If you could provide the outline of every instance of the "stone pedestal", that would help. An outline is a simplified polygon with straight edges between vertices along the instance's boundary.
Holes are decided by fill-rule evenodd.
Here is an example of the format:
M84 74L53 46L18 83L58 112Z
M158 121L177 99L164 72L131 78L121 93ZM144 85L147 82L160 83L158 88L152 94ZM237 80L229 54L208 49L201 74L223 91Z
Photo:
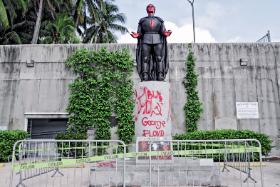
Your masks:
M135 89L135 102L136 100L135 109L135 129L136 137L154 137L152 138L161 137L171 137L171 117L170 119L171 114L170 91L170 86L168 82L156 81L147 81L145 82L140 82Z
M168 164L164 162L160 164L153 165L136 163L134 158L127 159L125 164L126 169L125 180L126 186L135 186L139 187L148 186L164 186L168 187L181 186L222 186L220 172L220 167L219 163L213 163L213 165L202 165L200 159L195 159L179 157L174 157L174 164ZM123 177L122 172L117 172L110 167L95 167L90 170L90 186L122 186L123 182ZM117 160L118 171L123 171L123 160Z

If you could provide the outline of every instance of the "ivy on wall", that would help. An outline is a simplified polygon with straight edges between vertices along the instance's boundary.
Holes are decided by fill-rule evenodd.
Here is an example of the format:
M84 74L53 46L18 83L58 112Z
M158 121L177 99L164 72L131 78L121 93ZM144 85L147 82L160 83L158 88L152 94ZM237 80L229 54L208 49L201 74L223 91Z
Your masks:
M66 111L69 112L68 130L80 133L86 133L89 128L95 128L95 135L96 139L110 139L110 118L113 114L116 115L116 119L118 126L117 132L120 140L122 140L126 143L131 142L134 134L134 129L133 110L134 106L131 76L133 69L132 59L127 50L113 51L112 53L103 47L100 51L91 51L84 49L78 50L70 57L66 60L66 66L70 67L78 76L70 86L70 93L69 104Z
M198 130L197 123L203 110L202 105L199 98L197 89L198 77L195 70L195 60L194 55L191 49L192 49L191 45L188 45L189 52L185 63L186 69L186 75L183 82L186 90L187 100L187 101L184 107L185 117L186 131L188 132L192 132Z

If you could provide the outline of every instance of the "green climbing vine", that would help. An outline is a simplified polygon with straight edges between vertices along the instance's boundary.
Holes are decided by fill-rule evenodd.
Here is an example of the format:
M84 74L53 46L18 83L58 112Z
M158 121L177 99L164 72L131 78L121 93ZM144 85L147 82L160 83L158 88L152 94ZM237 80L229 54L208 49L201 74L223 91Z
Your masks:
M197 123L203 110L198 94L197 87L198 79L197 81L198 76L195 71L195 60L191 45L188 45L188 49L189 49L187 58L185 63L186 67L186 75L184 79L184 85L186 90L187 100L187 101L184 107L186 128L187 132L192 132L198 130Z
M91 51L84 49L78 50L70 57L66 60L66 66L72 69L78 76L70 86L70 94L69 103L67 109L69 113L68 130L85 134L89 128L95 128L95 133L96 139L110 139L110 117L115 113L118 126L117 132L120 140L122 140L126 143L131 141L134 134L133 107L134 109L132 82L130 78L133 70L133 65L131 57L127 50L115 51L111 52L104 48L97 51Z

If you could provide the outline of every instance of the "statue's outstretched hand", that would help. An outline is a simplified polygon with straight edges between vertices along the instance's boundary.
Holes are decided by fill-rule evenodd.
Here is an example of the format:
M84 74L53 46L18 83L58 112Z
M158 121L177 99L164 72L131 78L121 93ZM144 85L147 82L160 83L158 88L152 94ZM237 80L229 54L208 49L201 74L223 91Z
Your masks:
M169 37L172 33L172 31L170 30L166 31L162 34L166 37Z
M139 38L140 36L140 34L139 33L131 32L130 35L134 38Z

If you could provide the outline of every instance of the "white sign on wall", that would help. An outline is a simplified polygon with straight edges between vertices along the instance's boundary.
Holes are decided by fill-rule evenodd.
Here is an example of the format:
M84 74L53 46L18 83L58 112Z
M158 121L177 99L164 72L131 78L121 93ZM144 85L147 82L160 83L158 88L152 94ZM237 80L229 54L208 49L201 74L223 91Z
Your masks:
M258 102L236 102L237 119L258 119L259 117Z

